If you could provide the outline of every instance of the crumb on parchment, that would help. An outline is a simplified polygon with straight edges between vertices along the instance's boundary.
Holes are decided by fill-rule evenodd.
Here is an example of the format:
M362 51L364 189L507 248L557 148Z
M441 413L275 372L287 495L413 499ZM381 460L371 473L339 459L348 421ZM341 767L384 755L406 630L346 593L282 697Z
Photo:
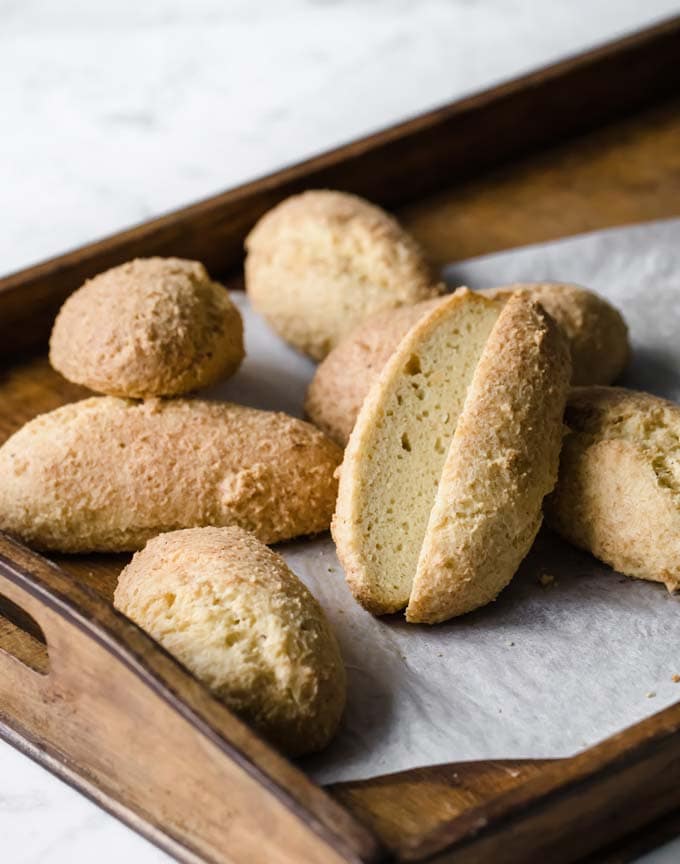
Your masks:
M651 699L656 697L656 693L653 691L649 691L646 695L647 698Z
M542 572L538 577L538 581L541 586L545 588L556 584L555 576L546 572Z
M671 678L672 682L675 683L680 683L680 674L673 674Z

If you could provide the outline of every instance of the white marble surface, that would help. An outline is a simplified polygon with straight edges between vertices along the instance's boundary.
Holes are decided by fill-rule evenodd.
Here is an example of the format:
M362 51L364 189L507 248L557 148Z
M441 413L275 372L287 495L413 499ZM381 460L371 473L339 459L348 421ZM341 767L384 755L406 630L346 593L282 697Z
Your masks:
M479 88L598 43L680 11L678 0L554 0L550 4L524 0L420 0L301 0L249 2L245 0L146 0L0 0L0 273L6 273L148 217L215 192ZM8 864L72 864L128 860L142 864L168 859L95 806L0 741L0 817L1 859ZM658 864L680 860L680 845L675 844L643 861Z
M679 0L556 0L544 4L530 0L294 0L283 3L243 0L42 0L0 0L0 214L0 272L7 272L171 208L212 193L469 92L680 11Z

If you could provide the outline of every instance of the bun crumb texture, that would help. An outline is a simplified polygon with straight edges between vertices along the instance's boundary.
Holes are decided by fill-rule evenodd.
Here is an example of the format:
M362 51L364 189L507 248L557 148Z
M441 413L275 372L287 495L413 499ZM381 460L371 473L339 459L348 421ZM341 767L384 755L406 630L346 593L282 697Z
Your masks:
M553 488L557 474L563 413L571 368L566 338L540 305L520 291L504 304L462 288L415 324L399 344L363 404L345 452L332 531L352 591L361 604L376 615L405 610L409 623L436 623L491 602L511 579L540 527L542 498Z

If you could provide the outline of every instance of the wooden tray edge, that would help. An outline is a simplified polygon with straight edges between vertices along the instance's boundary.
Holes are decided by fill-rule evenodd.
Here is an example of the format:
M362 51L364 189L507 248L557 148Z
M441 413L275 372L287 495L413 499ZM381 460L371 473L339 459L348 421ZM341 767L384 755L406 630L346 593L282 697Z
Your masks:
M150 688L201 735L217 747L225 758L235 762L263 788L347 861L368 862L382 860L384 853L376 839L345 809L289 760L275 750L215 697L161 646L93 591L77 582L58 566L0 532L0 594L4 585L13 584L43 607L55 613L71 628L75 627L92 639ZM64 764L64 776L69 784L83 790L88 797L100 799L92 794L93 786L77 767ZM54 774L54 757L29 736L25 741L31 756L41 762ZM108 800L107 808L139 831L140 820L135 814L129 821L125 813L134 813L122 801L116 804L104 793L102 801ZM22 720L5 717L3 725L14 729L10 743L15 743L24 733ZM157 843L158 828L149 825L150 837ZM168 845L177 855L178 844L169 836Z
M215 275L230 274L241 264L243 239L261 214L286 196L313 186L345 189L389 206L424 196L463 178L468 179L488 168L601 125L678 92L680 88L680 15L657 25L434 110L302 162L4 277L0 283L0 354L29 348L46 339L53 315L64 298L89 276L136 256L173 255L201 260ZM30 293L33 303L28 311L24 299Z

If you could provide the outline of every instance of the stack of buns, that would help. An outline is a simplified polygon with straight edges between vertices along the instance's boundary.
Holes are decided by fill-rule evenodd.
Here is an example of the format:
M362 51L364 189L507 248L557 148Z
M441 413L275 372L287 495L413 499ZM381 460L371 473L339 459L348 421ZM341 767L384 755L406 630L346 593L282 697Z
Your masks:
M244 356L242 317L223 286L211 280L202 264L177 258L134 260L94 277L69 297L56 318L50 342L50 361L68 379L104 394L59 408L28 423L0 448L0 525L38 548L66 552L132 552L160 532L192 527L238 525L268 543L326 530L332 516L337 488L333 473L341 458L341 450L310 424L279 413L179 397L236 372Z
M172 652L219 697L291 756L322 748L335 733L345 701L345 675L337 643L320 606L279 556L263 545L328 529L335 503L341 449L310 424L286 415L232 404L179 397L236 372L244 356L242 317L223 286L212 281L201 263L177 259L151 258L129 262L92 278L67 299L55 321L50 344L51 365L72 381L104 394L64 406L30 421L0 448L0 527L40 549L74 553L131 551L144 548L122 572L113 604Z
M388 214L356 196L321 189L291 197L263 216L246 239L246 290L252 305L287 343L319 362L304 404L314 426L286 415L181 396L236 372L244 355L242 318L223 287L212 281L200 262L158 258L133 261L94 277L68 299L56 319L50 346L50 361L66 378L102 393L32 420L0 447L0 526L39 548L69 552L140 550L121 574L114 601L117 608L150 633L244 718L291 755L321 748L336 732L345 698L345 674L335 638L319 605L276 553L263 545L325 530L330 526L351 592L375 615L404 611L408 623L436 624L490 603L512 579L544 521L572 542L629 575L680 588L680 407L659 398L611 387L629 361L628 330L620 313L593 291L567 283L523 283L473 293L464 287L447 296L415 240Z

